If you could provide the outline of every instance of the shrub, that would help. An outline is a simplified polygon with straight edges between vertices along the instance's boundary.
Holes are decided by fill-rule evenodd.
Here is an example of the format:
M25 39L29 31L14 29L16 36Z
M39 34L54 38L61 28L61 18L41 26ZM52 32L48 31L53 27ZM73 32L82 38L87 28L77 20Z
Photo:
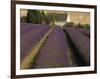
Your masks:
M37 10L28 10L26 21L29 23L33 23L38 24L36 23L41 23L41 16L39 11Z
M62 27L73 27L74 25L74 23L72 22L66 22L64 26Z
M84 25L79 23L75 25L75 27L82 28L84 28Z
M86 29L90 29L90 25L88 24L84 24L84 28Z

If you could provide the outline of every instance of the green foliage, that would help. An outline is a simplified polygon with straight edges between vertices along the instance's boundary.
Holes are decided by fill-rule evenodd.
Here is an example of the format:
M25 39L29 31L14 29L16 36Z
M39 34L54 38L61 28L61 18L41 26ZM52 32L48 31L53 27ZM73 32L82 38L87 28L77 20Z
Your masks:
M56 14L52 13L48 13L42 10L28 10L27 17L21 17L21 22L33 23L38 24L48 24L52 26L55 24L56 18ZM75 25L73 22L66 22L64 26L63 25L64 29L66 27L71 27L75 26L75 27L89 29L90 27L90 25L88 24L81 24L79 23Z
M31 23L40 24L54 24L55 20L55 15L52 13L45 13L44 11L34 10L28 10L27 18L26 19L27 23Z
M83 25L79 23L75 25L76 27L80 28L84 28L84 25Z
M26 21L29 23L37 23L35 24L40 23L41 23L41 19L40 12L37 10L28 10Z
M88 24L82 24L78 23L80 24L75 25L75 27L87 29L90 29L90 25Z
M90 25L88 24L81 24L79 23L75 25L73 22L66 22L64 26L63 27L63 28L68 27L73 27L74 26L75 27L87 29L90 29Z
M43 10L42 12L41 10L40 14L41 18L41 22L42 24L46 24L46 21L45 23L46 19L46 15Z
M82 24L78 23L80 24L74 25L79 28L89 29L90 27L90 25L88 24Z
M55 15L52 13L48 13L46 17L46 20L45 20L47 24L52 24L53 25L55 21Z
M84 28L86 29L90 29L90 25L88 24L84 24Z

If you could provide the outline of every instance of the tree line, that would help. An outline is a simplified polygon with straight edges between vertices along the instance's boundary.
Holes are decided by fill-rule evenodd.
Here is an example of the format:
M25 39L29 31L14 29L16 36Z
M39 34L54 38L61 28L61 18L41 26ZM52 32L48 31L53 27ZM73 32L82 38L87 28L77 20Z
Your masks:
M53 13L49 13L42 10L28 10L27 16L25 16L21 17L21 23L28 23L41 24L45 24L54 25L56 19L56 15ZM66 27L71 27L75 26L75 27L89 29L90 27L90 25L88 24L80 24L80 23L75 25L73 22L66 22L63 27L65 28Z

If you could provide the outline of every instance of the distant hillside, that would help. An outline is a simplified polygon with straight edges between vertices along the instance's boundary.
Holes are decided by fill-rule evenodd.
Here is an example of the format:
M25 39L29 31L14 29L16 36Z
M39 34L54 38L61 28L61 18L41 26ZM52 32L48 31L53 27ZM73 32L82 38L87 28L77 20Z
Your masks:
M90 14L89 13L79 12L68 12L71 22L74 22L76 24L80 23L81 24L90 24Z

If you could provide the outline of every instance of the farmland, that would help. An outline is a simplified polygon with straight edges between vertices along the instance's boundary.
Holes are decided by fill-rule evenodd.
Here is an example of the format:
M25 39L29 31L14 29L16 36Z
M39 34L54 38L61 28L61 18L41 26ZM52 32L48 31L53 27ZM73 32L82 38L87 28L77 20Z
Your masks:
M62 27L56 26L55 25L52 29L48 24L39 24L25 23L21 23L20 38L20 47L21 45L20 55L21 69L40 68L48 68L65 67L70 67L85 66L89 66L90 64L90 33L89 29L70 27L60 28Z

